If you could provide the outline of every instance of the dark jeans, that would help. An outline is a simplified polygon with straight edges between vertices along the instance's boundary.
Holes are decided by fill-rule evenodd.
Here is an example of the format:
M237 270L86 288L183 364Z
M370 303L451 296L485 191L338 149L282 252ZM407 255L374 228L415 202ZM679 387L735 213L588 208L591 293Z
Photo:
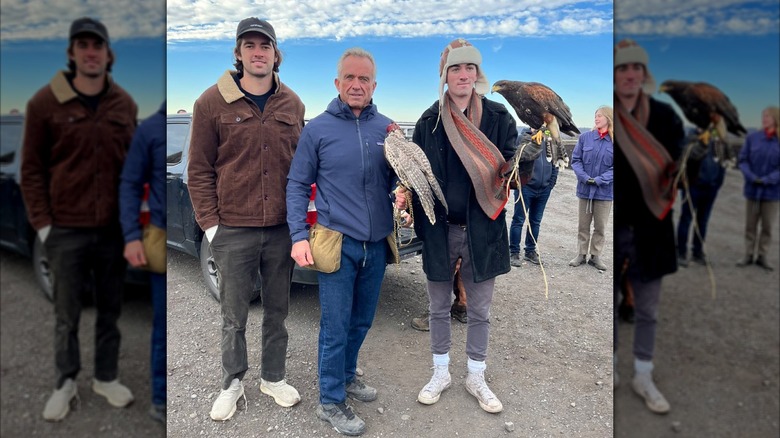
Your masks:
M285 378L285 364L288 341L288 334L285 324L289 306L289 294L294 262L290 255L291 243L287 223L270 227L231 227L220 224L210 246L218 272L221 308L223 322L221 343L223 376L222 388L227 389L234 378L242 380L248 368L247 350L245 333L250 301L259 270L262 280L261 298L263 307L261 376L265 381L276 382Z
M153 309L153 323L151 343L151 359L152 403L158 405L165 405L167 398L167 357L166 334L166 274L162 274L150 273L150 277Z
M536 251L536 245L535 240L538 241L539 231L545 207L551 193L552 186L537 190L522 186L522 194L530 219L530 233L526 232L525 247L525 253L531 253ZM510 254L520 254L520 243L522 230L525 219L525 213L523 210L523 203L519 201L519 191L515 190L514 195L515 202L514 207L514 212L511 223L509 236L510 242Z
M701 240L696 232L693 233L692 253L694 257L699 257L703 256L703 242L706 238L708 220L712 211L716 197L718 192L718 188L712 188L690 187L690 199L696 214L696 224L701 235ZM687 257L687 247L692 218L692 213L687 199L683 193L681 214L678 225L677 234L677 246L678 254L684 257Z
M362 242L345 235L343 239L340 269L332 273L318 273L319 295L321 310L320 328L318 348L318 370L321 404L345 402L346 397L345 384L354 380L358 354L369 329L372 325L378 303L381 286L385 274L387 245L385 239L378 242Z
M66 228L53 226L45 243L46 250L51 270L54 294L56 320L55 333L55 360L58 373L56 388L61 387L67 378L75 378L81 368L78 331L82 305L81 298L85 285L92 283L94 287L94 301L97 314L95 329L95 378L101 381L112 381L118 377L118 359L121 337L117 322L121 312L122 292L126 263L123 256L124 242L119 224L113 226L94 228Z

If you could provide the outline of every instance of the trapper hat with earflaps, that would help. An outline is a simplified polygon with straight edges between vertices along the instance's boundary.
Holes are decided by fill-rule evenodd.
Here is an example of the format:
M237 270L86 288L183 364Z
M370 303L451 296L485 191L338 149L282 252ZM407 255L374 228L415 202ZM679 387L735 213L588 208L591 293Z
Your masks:
M488 93L490 89L489 83L481 67L482 58L480 51L465 39L459 38L449 43L442 52L439 65L440 83L439 94L441 103L444 93L444 86L447 80L447 71L450 66L465 63L477 65L478 76L475 85L475 90L478 95L484 95Z
M645 71L645 80L642 86L643 93L650 94L655 93L656 87L656 82L648 67L649 58L647 52L633 40L629 39L623 39L616 44L614 50L614 68L624 64L635 63L643 64Z

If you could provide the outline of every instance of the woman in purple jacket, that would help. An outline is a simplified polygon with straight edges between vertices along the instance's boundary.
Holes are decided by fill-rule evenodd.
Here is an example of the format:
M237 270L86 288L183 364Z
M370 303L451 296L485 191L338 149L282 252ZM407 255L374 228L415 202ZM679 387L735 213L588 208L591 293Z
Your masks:
M575 267L587 262L603 272L608 268L599 258L604 246L606 227L612 204L613 194L613 109L607 105L596 109L594 130L581 134L572 155L572 166L578 181L576 194L579 199L578 244L578 255L568 264ZM586 260L590 249L591 259ZM591 235L591 223L593 223L593 232Z
M762 112L762 130L748 135L739 154L739 167L745 177L744 195L747 199L745 236L746 240L746 256L736 265L742 267L753 263L768 270L774 269L766 261L766 256L771 240L771 231L775 226L780 200L780 143L778 139L778 125L780 125L780 107L767 107ZM757 256L753 257L756 247L756 237L760 221L761 227L758 243Z

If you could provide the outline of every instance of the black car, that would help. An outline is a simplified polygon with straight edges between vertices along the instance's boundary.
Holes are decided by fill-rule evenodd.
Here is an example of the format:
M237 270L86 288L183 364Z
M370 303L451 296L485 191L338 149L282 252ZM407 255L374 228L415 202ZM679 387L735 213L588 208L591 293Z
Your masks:
M53 295L49 267L44 248L28 220L20 188L20 175L21 153L24 119L22 114L0 115L0 206L0 246L22 255L33 259L33 266L36 280L44 294L52 301Z
M208 242L204 237L204 233L196 222L194 213L187 186L187 167L192 115L188 113L167 115L167 247L184 252L200 259L202 272L209 291L215 299L219 300L218 277L217 269L210 251ZM422 242L418 240L411 229L403 228L400 235L403 245L399 246L399 253L402 259L420 254L422 249ZM301 268L295 265L292 282L312 285L317 284L317 272L309 269ZM258 274L258 281L255 286L254 300L259 297L262 286L262 278ZM316 221L315 211L310 211L309 215L310 221ZM313 201L309 209L313 210Z
M0 246L7 249L32 259L35 276L41 290L49 300L53 300L52 277L44 247L28 220L20 188L20 168L24 118L22 114L0 115L0 206ZM127 274L126 281L134 284L148 284L148 272L130 268ZM89 286L85 297L89 300Z

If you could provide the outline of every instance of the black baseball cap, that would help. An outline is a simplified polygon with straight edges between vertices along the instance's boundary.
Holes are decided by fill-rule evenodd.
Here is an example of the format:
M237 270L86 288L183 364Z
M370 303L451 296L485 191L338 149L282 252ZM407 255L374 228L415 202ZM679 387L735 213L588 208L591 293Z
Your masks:
M70 30L70 39L73 39L77 34L88 33L95 35L103 39L108 45L109 41L108 32L105 26L100 22L94 19L88 17L84 17L75 20L71 25Z
M251 17L243 20L238 24L236 36L237 41L243 34L250 32L258 32L267 36L273 44L276 44L276 38L274 29L267 21L259 19L255 17Z

